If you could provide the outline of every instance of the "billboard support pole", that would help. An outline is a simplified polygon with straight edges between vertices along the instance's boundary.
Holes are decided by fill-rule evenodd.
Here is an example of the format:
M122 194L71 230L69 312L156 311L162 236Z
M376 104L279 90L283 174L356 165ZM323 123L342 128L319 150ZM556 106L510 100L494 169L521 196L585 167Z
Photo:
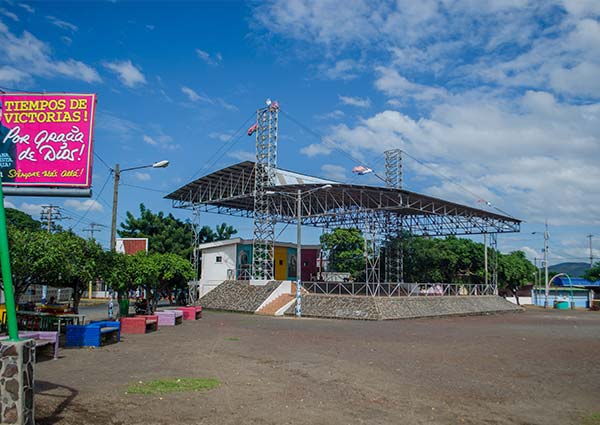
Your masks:
M18 334L14 293L10 261L5 210L4 205L4 197L2 189L2 174L0 171L0 263L2 270L2 279L5 298L8 332L10 341L19 341Z

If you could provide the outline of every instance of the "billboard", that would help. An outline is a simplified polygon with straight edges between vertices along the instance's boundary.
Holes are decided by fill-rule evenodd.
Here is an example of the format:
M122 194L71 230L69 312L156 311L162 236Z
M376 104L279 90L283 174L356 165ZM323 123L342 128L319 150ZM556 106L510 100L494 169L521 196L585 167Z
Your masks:
M148 238L116 238L116 252L133 255L141 251L148 252Z
M96 94L24 93L0 93L0 168L4 187L35 188L74 188L87 189L91 188L93 150L92 141Z

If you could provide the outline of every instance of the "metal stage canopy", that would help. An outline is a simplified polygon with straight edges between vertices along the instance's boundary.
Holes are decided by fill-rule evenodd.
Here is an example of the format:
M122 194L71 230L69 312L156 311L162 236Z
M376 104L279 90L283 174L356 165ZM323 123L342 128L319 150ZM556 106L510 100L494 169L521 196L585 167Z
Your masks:
M302 190L301 217L302 225L331 228L339 227L357 228L364 232L383 235L401 230L420 236L436 236L507 233L519 232L521 220L511 217L397 188L340 183L276 168L275 185L270 187L267 193L270 200L270 213L274 222L287 223L297 223L296 201L297 191ZM222 169L192 181L165 197L172 200L174 208L199 208L204 211L241 217L253 218L255 203L255 162L246 161ZM321 188L329 184L331 188Z

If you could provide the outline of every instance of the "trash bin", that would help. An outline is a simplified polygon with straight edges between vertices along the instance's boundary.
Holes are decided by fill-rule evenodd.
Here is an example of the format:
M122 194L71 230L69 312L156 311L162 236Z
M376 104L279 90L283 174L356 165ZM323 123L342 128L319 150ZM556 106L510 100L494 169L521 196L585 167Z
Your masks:
M557 309L564 310L568 310L569 308L569 302L567 301L561 301L558 300L554 301L554 308Z
M127 317L129 313L129 299L127 298L122 298L119 303L119 313L120 317Z

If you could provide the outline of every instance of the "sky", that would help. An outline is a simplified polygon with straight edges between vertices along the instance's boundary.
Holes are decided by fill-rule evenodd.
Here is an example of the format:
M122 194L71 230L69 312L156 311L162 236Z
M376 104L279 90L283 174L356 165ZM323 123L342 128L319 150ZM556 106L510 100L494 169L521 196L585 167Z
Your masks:
M168 159L170 167L123 172L119 193L119 223L142 202L151 210L170 212L183 219L192 218L188 211L174 209L163 196L199 176L237 162L254 159L254 139L244 134L268 97L281 104L278 167L345 182L380 184L372 174L358 178L351 173L358 160L383 175L383 150L397 148L404 150L404 188L485 209L505 211L524 221L520 233L499 235L501 251L523 250L530 259L542 257L544 221L548 221L550 233L550 264L566 261L589 261L589 234L594 235L594 256L600 256L600 2L596 0L428 0L414 1L320 0L189 2L130 1L28 2L1 0L0 5L0 88L5 91L96 93L98 97L94 136L93 195L90 199L7 197L5 204L39 217L40 206L51 202L62 207L68 219L60 223L85 236L91 222L106 225L94 236L108 248L113 183L110 169L118 162L123 169ZM252 237L252 221L203 213L201 223L211 225L224 221L232 223L243 237ZM321 231L305 229L305 242L316 243ZM293 229L279 227L281 239L295 241ZM349 154L341 156L332 143Z

